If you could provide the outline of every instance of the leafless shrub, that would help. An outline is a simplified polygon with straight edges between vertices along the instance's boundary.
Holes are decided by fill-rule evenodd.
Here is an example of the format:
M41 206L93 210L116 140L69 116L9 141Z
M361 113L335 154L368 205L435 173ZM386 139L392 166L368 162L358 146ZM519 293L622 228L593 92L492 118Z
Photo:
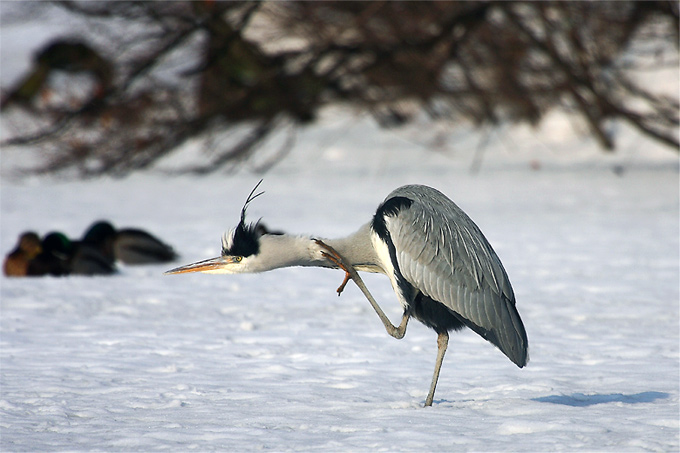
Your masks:
M21 110L32 120L2 145L42 145L47 157L41 171L76 169L81 175L120 174L146 168L190 139L238 128L250 131L211 154L209 163L186 171L209 172L245 160L287 119L302 124L313 121L322 107L340 103L371 113L382 126L394 127L406 124L422 111L437 119L468 119L479 125L504 121L538 123L548 110L558 107L571 109L585 119L593 136L606 151L616 146L604 125L611 119L623 120L678 152L678 100L654 93L637 83L630 75L633 69L650 64L649 52L635 50L654 44L675 50L673 65L678 63L678 7L675 1L567 2L334 2L120 2L116 1L80 2L62 1L54 4L73 15L109 25L106 43L58 37L36 56L31 73L5 92L1 109L6 116ZM82 86L82 73L91 81L89 88L70 91L53 83L53 73L65 72Z

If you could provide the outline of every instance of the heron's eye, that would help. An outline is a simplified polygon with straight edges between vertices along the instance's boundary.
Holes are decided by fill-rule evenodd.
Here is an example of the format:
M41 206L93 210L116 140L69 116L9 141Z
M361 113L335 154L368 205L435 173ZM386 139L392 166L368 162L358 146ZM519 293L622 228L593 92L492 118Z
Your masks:
M242 256L236 256L234 259L235 262L241 262L243 258Z

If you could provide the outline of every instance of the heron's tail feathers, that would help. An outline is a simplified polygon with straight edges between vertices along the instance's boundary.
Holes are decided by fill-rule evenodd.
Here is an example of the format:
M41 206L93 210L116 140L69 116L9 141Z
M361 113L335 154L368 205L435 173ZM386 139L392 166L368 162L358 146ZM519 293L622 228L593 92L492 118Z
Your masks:
M479 325L468 319L462 319L467 326L488 341L496 346L514 363L521 368L525 366L529 361L528 340L525 328L513 301L504 298L504 304L501 304L501 309L490 314L489 317L493 318L489 324L492 328L487 328Z

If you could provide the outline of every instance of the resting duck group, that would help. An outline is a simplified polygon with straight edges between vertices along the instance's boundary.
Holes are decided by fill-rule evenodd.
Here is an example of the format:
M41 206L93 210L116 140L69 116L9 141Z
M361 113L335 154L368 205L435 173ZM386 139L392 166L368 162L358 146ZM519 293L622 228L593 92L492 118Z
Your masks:
M117 272L116 261L129 265L162 263L172 261L178 257L173 248L152 235L140 229L128 228L116 230L109 221L98 221L88 228L80 241L71 240L61 232L50 232L41 239L38 234L32 231L22 233L16 246L5 258L3 269L5 275L14 277L50 275L54 276L77 275L110 275Z

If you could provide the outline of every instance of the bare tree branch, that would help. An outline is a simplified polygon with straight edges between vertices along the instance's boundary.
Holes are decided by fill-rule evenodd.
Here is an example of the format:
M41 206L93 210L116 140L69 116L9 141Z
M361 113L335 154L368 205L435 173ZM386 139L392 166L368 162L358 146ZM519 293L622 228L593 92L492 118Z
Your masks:
M191 167L186 170L202 174L247 160L282 125L313 122L319 110L328 105L346 104L369 113L383 126L396 127L409 122L421 111L438 120L468 118L478 125L512 122L538 123L546 112L556 107L573 109L588 122L591 134L604 149L614 150L617 139L604 126L614 119L623 121L678 152L678 101L645 89L626 73L632 68L649 65L649 56L633 49L653 42L678 61L678 6L674 1L568 2L503 2L499 1L367 2L216 2L205 0L190 2L79 2L64 0L51 3L70 15L105 26L108 40L56 38L36 55L31 70L16 86L3 89L2 115L13 115L21 111L35 122L4 140L1 146L30 146L39 143L45 150L45 164L39 171L77 171L80 175L121 174L151 166L190 139L245 130L251 131L208 156L208 164ZM53 87L51 73L84 74L93 81L88 89L75 82L67 89ZM288 144L272 160L284 155Z

